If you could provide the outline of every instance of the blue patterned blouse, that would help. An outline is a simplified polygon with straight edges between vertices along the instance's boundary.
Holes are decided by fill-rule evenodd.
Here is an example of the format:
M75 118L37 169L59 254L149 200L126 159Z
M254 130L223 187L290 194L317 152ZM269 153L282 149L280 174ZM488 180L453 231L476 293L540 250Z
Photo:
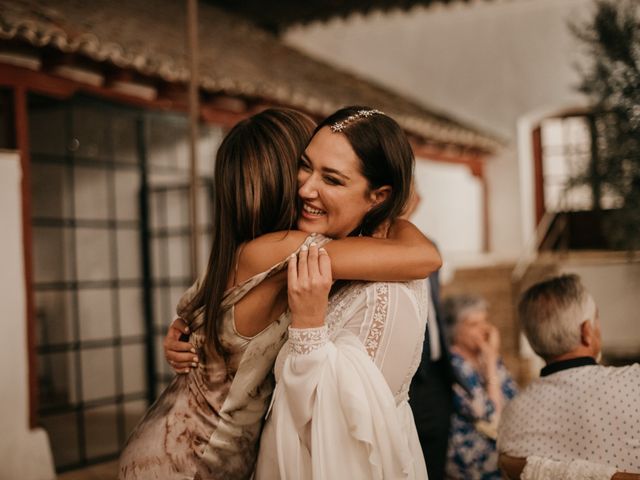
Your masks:
M498 468L495 435L498 420L493 402L487 396L484 378L472 365L453 351L451 355L452 366L458 382L453 388L454 394L454 411L451 424L446 470L447 478L470 480L497 480L501 478ZM515 396L518 388L500 359L498 366L498 374L504 399L509 400Z

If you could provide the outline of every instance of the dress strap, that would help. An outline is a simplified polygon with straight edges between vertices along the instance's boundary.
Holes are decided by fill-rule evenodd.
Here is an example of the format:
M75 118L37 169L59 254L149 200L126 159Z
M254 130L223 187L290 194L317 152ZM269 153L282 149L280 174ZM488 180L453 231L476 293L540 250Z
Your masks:
M288 257L274 265L267 270L257 274L227 290L222 301L222 308L228 308L241 300L249 291L262 282L285 269L288 263ZM309 247L310 244L314 242L320 247L328 243L331 239L318 234L310 234L300 246L293 253L298 254L303 246Z
M235 286L237 282L237 278L239 266L239 263L240 257L245 246L246 246L246 242L240 245L236 253L234 272L232 280L232 285Z

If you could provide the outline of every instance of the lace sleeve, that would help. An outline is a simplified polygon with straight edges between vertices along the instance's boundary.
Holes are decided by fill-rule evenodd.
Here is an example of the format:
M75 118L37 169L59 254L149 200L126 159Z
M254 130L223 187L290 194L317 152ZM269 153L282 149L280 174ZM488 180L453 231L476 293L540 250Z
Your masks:
M289 327L289 342L291 353L299 355L306 355L316 350L326 344L329 341L327 325L315 328L297 328Z

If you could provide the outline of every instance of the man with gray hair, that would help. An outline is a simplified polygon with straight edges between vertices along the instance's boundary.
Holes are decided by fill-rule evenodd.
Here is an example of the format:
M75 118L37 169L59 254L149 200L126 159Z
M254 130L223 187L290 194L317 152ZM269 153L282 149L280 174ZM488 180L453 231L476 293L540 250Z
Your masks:
M565 463L584 460L626 472L640 472L640 364L621 367L606 367L597 364L601 347L601 336L599 314L594 300L576 275L563 275L534 285L524 293L518 308L520 320L526 336L534 351L545 360L546 366L542 369L540 378L534 381L504 409L498 432L498 451L512 457L539 457Z

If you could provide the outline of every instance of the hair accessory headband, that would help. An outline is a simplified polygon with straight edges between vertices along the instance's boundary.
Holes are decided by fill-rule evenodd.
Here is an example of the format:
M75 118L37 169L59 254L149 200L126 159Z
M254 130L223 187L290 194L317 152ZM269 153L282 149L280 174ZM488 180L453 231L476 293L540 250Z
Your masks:
M354 114L349 116L345 119L341 121L335 123L330 126L330 128L333 133L340 132L350 124L359 119L369 117L378 114L384 115L384 112L376 109L372 109L368 110L359 110Z

